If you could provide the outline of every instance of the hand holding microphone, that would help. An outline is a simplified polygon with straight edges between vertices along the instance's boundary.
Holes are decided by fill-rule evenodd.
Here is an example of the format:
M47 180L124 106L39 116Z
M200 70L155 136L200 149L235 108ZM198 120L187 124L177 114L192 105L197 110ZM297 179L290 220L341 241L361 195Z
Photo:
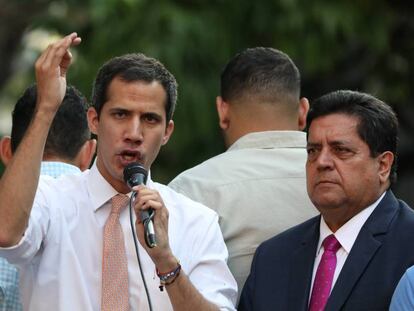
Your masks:
M126 166L123 173L124 177L124 181L127 183L130 188L143 184L145 185L147 180L147 171L140 164L136 163L131 163ZM153 223L154 211L151 207L150 209L140 211L140 219L144 226L144 231L145 241L148 247L152 248L156 246L156 239L154 227ZM136 198L137 194L134 190L133 195L134 200Z

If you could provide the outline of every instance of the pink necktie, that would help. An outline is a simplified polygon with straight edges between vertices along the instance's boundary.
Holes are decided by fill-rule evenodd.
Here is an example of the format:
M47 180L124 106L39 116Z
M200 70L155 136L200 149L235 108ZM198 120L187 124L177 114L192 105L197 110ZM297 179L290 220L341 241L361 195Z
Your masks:
M323 242L324 252L322 256L321 260L318 266L313 286L313 288L309 306L309 311L320 311L324 310L326 304L330 294L332 283L337 261L336 254L337 250L341 247L340 243L337 240L334 235L328 235Z
M102 311L125 310L129 310L129 294L127 261L123 233L119 218L121 210L127 205L129 198L123 194L118 194L112 198L112 207L111 212L105 224L104 229L103 254L102 263L102 292L101 309Z

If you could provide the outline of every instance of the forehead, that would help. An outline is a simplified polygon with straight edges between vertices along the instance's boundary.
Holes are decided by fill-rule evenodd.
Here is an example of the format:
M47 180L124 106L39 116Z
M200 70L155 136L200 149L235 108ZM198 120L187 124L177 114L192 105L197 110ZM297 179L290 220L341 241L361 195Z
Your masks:
M150 106L154 109L155 108L165 110L167 95L162 85L157 81L148 82L144 81L125 81L116 76L109 85L107 93L107 101L104 106L123 105L130 106L130 107L142 105Z
M308 133L308 140L309 142L322 139L333 140L344 138L361 140L358 133L357 129L360 121L358 117L356 116L338 113L318 117L313 120L309 128Z

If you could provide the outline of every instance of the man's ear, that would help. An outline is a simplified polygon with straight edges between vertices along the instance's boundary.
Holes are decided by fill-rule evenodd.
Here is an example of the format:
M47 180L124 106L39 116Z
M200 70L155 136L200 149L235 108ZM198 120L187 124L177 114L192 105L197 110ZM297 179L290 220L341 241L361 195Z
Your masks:
M77 156L77 160L76 162L81 171L83 171L89 168L96 151L97 141L94 139L88 139L81 148Z
M90 107L87 112L88 125L90 130L93 134L97 135L98 128L99 122L99 117L97 112L94 107Z
M229 113L229 104L223 100L221 96L217 96L216 99L216 106L219 119L219 125L222 130L226 130L228 129L230 124Z
M170 120L166 128L164 136L162 140L162 145L165 145L169 140L174 130L174 121L172 120Z
M378 171L379 177L381 183L386 183L389 179L390 174L392 165L395 159L394 160L394 155L391 151L386 151L384 152L378 156L378 161L379 167Z
M5 136L0 139L0 158L4 165L7 166L7 165L10 161L13 155L11 145L11 137L9 136Z
M298 129L300 130L304 130L306 126L306 120L307 114L309 110L309 102L307 98L303 97L302 97L299 102L298 113Z

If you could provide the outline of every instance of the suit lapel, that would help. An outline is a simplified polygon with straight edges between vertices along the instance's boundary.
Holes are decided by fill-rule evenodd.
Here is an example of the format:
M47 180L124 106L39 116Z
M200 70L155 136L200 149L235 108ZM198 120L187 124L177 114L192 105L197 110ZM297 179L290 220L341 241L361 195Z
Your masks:
M292 255L290 268L289 291L288 289L289 297L289 310L307 310L308 306L308 300L312 275L314 261L316 254L316 249L319 238L319 229L320 217L315 217L314 223L309 227L308 231L303 233L304 238L301 243L296 252Z
M363 226L348 256L332 291L326 306L326 310L340 310L350 295L353 289L356 285L358 281L362 276L368 265L382 244L383 239L388 230L389 225L397 210L398 203L391 191L388 191L382 200Z

